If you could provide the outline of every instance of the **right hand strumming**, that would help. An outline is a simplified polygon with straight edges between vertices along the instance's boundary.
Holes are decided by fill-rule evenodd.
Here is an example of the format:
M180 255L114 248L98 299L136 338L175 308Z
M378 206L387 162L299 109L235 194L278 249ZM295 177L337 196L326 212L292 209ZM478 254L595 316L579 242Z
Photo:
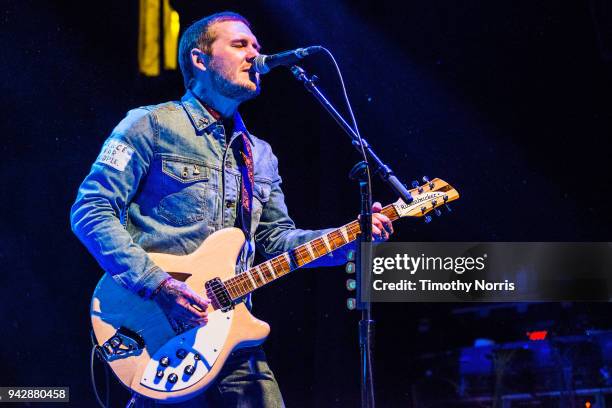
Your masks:
M161 284L158 292L154 295L153 299L156 303L163 311L175 332L180 333L197 326L201 326L207 323L208 319L207 307L211 304L210 300L202 297L197 294L184 283L174 279L168 279Z

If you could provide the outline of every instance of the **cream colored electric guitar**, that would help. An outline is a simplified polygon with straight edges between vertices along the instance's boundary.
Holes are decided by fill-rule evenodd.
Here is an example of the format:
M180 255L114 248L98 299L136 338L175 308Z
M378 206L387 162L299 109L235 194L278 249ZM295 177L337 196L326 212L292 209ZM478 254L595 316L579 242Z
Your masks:
M91 315L94 332L103 356L121 382L135 392L146 397L169 403L182 401L204 391L218 374L231 352L240 348L258 345L264 342L270 331L269 325L252 316L241 299L253 291L355 240L360 230L359 223L355 221L256 266L241 274L235 276L235 265L244 243L244 235L241 230L234 228L223 229L209 236L195 252L185 256L154 253L149 254L154 262L174 277L183 281L196 292L211 300L207 324L178 334L173 330L161 309L152 300L145 300L116 283L109 275L105 274L96 287L91 304ZM460 197L458 192L443 180L435 179L409 191L414 199L409 205L400 200L383 208L382 212L393 221L403 217L429 217L428 213Z

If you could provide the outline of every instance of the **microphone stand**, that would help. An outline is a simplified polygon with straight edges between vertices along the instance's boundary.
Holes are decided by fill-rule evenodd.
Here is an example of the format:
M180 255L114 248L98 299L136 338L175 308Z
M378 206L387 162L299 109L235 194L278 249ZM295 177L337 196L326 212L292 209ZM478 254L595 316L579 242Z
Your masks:
M359 181L361 201L360 227L361 231L356 258L357 277L363 276L363 281L358 285L361 299L357 301L358 308L362 311L362 317L359 323L359 335L361 363L361 406L365 408L375 408L372 359L374 332L374 321L372 317L370 297L370 283L371 271L361 271L362 266L371 267L371 236L371 195L370 186L367 180L366 162L360 162L352 169L350 177ZM355 130L349 125L316 85L317 77L313 75L309 77L305 70L295 64L291 69L292 73L329 113L350 138L353 146L359 153L367 156L368 164L377 175L398 195L408 204L413 200L408 190L393 173L390 167L383 163L365 139L359 137Z

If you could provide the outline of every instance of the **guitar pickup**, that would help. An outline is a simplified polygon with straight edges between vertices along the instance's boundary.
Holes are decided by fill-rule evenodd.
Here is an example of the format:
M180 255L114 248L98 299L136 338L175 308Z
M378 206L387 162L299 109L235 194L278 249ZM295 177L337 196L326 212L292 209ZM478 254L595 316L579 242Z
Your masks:
M224 312L232 309L234 305L231 297L227 289L219 277L210 280L205 283L205 287L207 295L215 309L220 309Z

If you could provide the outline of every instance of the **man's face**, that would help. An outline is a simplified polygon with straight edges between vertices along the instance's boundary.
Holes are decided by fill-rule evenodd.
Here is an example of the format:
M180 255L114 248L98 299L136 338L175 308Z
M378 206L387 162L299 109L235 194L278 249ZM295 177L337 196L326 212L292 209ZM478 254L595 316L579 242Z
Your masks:
M210 28L215 31L216 38L211 47L211 53L209 67L214 90L227 98L243 101L250 99L258 95L260 90L260 81L259 74L250 72L251 65L250 61L259 54L260 47L255 36L244 23L237 21L224 21L215 24Z

